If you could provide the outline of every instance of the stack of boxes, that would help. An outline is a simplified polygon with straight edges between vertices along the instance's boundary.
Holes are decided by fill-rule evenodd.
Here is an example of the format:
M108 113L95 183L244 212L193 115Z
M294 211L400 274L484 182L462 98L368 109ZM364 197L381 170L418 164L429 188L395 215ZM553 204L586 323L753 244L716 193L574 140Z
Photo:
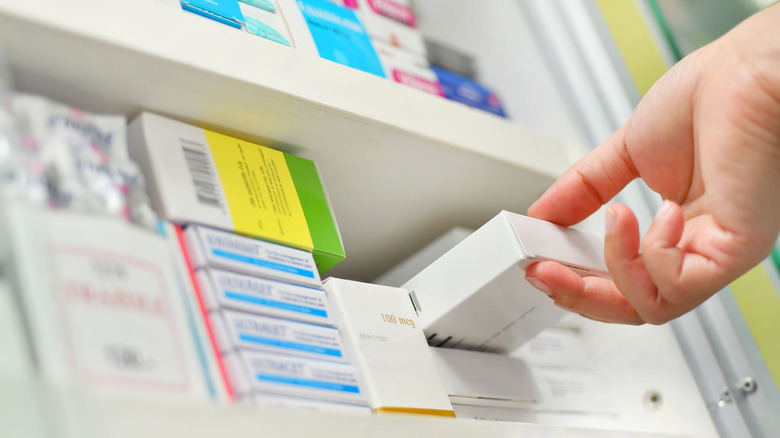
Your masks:
M331 0L355 11L363 24L380 59L386 77L394 81L437 96L444 96L435 74L432 70L427 59L426 49L422 34L417 27L417 22L409 0Z
M129 127L130 153L140 164L149 181L152 204L161 216L185 227L177 230L209 337L212 358L222 383L222 392L230 399L276 403L276 395L300 397L303 403L310 407L314 402L303 399L351 404L365 408L366 396L358 383L357 370L344 351L340 334L332 319L319 272L329 268L345 257L337 227L314 164L301 158L144 112Z
M433 95L444 97L502 117L506 117L498 97L476 80L476 72L473 68L473 60L469 59L469 69L453 68L452 59L464 56L443 45L425 40L417 27L417 21L409 0L180 0L184 9L262 37L326 59L380 76Z
M358 382L357 368L348 362L339 331L334 323L314 260L308 252L197 225L189 225L183 233L185 249L195 276L196 291L205 312L215 345L215 354L225 374L228 392L241 401L266 402L265 394L274 394L334 402L365 404L366 397Z

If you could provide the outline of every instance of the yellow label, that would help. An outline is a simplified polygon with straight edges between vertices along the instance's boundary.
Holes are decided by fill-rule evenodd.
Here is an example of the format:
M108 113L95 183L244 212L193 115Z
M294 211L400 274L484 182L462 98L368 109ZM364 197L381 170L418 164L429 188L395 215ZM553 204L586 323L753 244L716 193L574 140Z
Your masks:
M744 316L748 326L772 376L779 391L780 389L780 342L777 341L777 337L780 332L780 300L771 282L769 275L763 265L759 264L730 285L733 294Z
M313 250L312 240L301 204L296 191L293 180L282 152L210 131L204 130L227 200L235 231L240 234L260 237L309 251Z
M640 96L644 95L657 80L665 73L668 68L656 44L649 28L641 11L633 0L597 0L598 5L620 53L632 78Z

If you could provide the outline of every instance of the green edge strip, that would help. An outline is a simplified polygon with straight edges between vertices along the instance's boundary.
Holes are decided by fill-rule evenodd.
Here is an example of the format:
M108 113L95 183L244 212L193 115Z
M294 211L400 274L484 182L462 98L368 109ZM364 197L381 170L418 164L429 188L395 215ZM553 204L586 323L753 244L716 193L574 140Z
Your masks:
M648 0L648 4L654 15L664 35L675 58L675 61L680 61L684 56L678 46L666 19L663 14L656 0Z
M313 255L318 268L321 274L334 266L345 258L345 253L333 215L315 165L312 161L285 153L286 162L293 179L296 190L302 206L312 239L314 250Z

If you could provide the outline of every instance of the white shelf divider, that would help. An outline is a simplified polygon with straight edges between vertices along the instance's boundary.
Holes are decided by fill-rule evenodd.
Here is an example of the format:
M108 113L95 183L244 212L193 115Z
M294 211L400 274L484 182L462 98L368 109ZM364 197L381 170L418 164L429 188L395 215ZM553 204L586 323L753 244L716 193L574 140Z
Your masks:
M89 111L126 114L130 119L145 109L313 159L318 165L332 201L348 257L328 274L368 282L453 226L478 227L503 208L522 213L565 168L568 160L563 145L526 127L386 80L305 54L203 18L149 1L127 0L98 1L0 0L0 38L18 90L39 93Z

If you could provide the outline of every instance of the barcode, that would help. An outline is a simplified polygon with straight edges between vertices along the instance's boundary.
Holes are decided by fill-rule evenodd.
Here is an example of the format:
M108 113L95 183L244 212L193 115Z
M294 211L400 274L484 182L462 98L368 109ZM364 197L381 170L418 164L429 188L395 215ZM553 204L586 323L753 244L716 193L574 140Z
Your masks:
M220 195L221 187L218 180L218 176L212 165L204 146L201 144L184 139L180 139L180 142L196 193L198 200L203 204L223 209L222 203L222 199Z

